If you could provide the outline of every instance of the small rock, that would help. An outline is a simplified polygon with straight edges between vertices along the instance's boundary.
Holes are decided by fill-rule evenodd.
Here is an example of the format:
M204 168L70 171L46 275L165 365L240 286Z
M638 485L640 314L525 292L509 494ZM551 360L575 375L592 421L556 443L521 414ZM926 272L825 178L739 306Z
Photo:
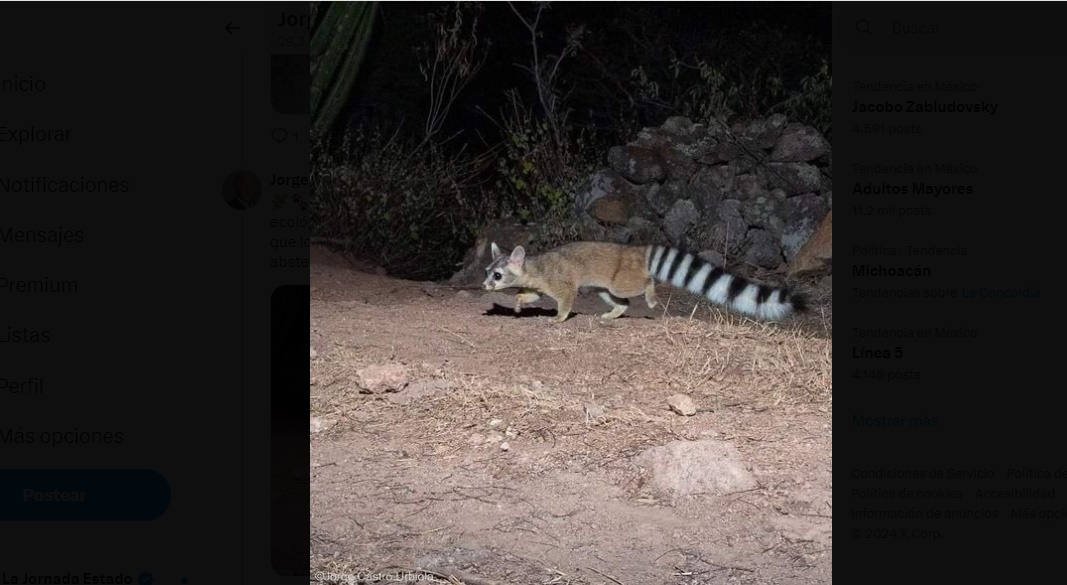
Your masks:
M318 355L316 351L312 348L310 348L310 357L311 359L315 359L317 356Z
M516 438L518 435L518 431L514 429L515 428L509 426L505 431L505 436L508 438Z
M324 420L320 417L316 417L312 416L310 419L310 433L317 433L322 431L324 426Z
M403 366L399 364L388 364L381 366L372 366L356 371L363 393L397 392L408 384L407 374Z
M488 443L498 443L504 441L504 437L501 433L497 432L492 432L487 435L485 442Z
M670 409L683 416L691 416L695 414L697 410L691 398L687 395L678 393L666 399Z
M487 424L491 427L496 427L500 425L504 422L502 419L496 418L498 419L493 419Z
M587 423L591 420L600 418L605 415L605 410L604 406L590 403L587 403L583 405Z
M507 451L511 448L510 447L509 443L505 441L500 444L500 449L503 451Z

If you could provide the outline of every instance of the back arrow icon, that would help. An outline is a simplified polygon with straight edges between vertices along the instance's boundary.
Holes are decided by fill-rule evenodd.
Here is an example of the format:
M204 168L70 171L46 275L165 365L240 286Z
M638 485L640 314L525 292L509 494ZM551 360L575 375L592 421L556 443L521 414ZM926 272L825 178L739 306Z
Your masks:
M232 34L233 29L234 30L238 30L242 27L236 26L234 26L232 22L228 22L228 23L225 28L228 34Z

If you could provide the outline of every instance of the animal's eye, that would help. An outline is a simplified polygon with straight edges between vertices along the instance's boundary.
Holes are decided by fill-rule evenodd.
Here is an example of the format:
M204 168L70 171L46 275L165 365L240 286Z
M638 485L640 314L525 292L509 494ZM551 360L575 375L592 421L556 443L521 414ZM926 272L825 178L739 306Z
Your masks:
M502 273L498 271L493 273L493 279L497 281L499 281L502 277Z

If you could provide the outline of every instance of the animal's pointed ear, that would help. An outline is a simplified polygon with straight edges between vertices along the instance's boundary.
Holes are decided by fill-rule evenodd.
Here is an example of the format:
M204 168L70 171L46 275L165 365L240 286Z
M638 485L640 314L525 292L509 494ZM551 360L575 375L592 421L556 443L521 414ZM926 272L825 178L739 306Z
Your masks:
M509 259L509 264L519 267L523 265L525 256L525 252L522 246L517 246L512 252Z
M495 242L491 242L491 249L492 257L495 259L501 256L502 254L500 249Z

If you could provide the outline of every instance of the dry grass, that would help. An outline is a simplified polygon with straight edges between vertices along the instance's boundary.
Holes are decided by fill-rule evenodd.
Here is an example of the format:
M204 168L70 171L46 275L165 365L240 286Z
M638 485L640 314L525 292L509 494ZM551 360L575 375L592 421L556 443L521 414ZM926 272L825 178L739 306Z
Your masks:
M312 438L312 447L330 453L314 469L312 567L347 575L395 566L432 570L440 574L419 573L424 582L478 585L484 573L508 583L611 583L600 571L630 585L636 577L611 564L575 568L529 557L511 558L504 553L542 544L560 552L592 539L600 552L616 554L631 544L625 531L585 535L589 518L572 525L566 519L574 510L593 505L596 522L604 523L621 510L642 519L643 509L661 504L644 492L632 458L646 448L679 439L716 438L734 444L760 481L760 489L723 500L721 511L709 512L697 505L689 513L714 514L704 546L661 540L681 549L691 571L730 571L744 582L818 582L797 577L786 566L799 560L829 576L827 546L798 538L812 529L806 522L821 521L819 531L828 532L831 466L832 400L832 349L830 312L817 307L808 317L777 324L761 323L665 292L665 306L652 313L631 309L631 317L607 322L591 316L600 310L595 298L562 326L547 317L520 318L488 311L491 302L477 295L425 294L417 284L360 275L346 283L347 273L333 272L334 286L312 291L312 343L318 355L311 362L310 412L325 424ZM439 564L413 565L412 559L463 542L497 561L451 580ZM409 378L409 388L394 394L361 394L356 373L361 367L402 363ZM696 416L682 417L669 410L665 399L676 393L687 393L698 407ZM715 567L762 567L767 577ZM408 400L404 395L413 387L439 389ZM766 556L730 561L744 549ZM771 532L750 535L753 525L769 525ZM491 548L496 543L511 542L503 551Z
M493 419L506 420L518 434L547 437L576 432L589 433L588 440L608 450L625 450L676 435L687 420L668 411L664 400L675 393L689 394L703 411L741 407L756 410L779 407L809 407L832 415L832 340L819 337L796 325L767 324L700 306L688 318L665 314L654 321L630 319L607 323L582 315L561 326L547 323L548 319L520 319L521 332L505 331L503 342L491 344L474 342L485 334L453 328L439 335L439 343L473 355L474 361L451 360L443 365L418 360L421 352L412 350L397 329L383 331L395 344L357 349L340 344L312 363L311 415L337 422L330 432L388 433L391 438L418 442L423 453L457 452L468 447L471 434ZM360 392L354 372L362 367L397 360L400 353L412 381L442 381L451 391L423 398L404 407ZM586 405L606 405L604 416L591 421L584 410ZM514 335L522 343L506 343Z

